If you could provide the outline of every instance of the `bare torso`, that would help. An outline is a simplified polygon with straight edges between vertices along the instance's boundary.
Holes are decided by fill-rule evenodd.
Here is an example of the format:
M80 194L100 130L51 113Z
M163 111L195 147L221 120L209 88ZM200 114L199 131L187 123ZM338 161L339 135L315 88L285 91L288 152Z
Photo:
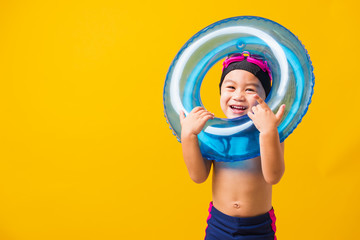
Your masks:
M263 214L269 211L272 207L272 185L266 182L263 176L261 166L261 161L260 156L249 160L228 163L224 162L217 162L213 161L212 199L214 207L227 215L239 217L249 217Z

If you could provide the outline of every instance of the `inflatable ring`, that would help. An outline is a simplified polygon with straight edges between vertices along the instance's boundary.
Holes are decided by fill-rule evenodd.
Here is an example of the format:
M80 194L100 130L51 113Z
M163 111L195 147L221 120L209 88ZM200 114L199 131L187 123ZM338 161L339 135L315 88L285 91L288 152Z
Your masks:
M186 42L174 59L168 71L164 85L163 100L166 119L177 138L180 142L181 127L179 117L180 110L184 111L186 116L195 106L203 106L200 96L200 88L204 76L213 65L231 53L247 51L251 53L264 56L272 72L273 81L271 90L265 101L274 113L284 103L286 107L284 115L278 129L281 143L293 132L307 111L313 93L314 81L313 67L306 49L294 34L280 24L264 18L249 16L239 16L241 17L228 18L212 24L199 32ZM208 121L203 130L198 136L199 145L203 157L210 160L231 162L253 158L260 155L259 132L249 118L245 115L234 119L215 118Z

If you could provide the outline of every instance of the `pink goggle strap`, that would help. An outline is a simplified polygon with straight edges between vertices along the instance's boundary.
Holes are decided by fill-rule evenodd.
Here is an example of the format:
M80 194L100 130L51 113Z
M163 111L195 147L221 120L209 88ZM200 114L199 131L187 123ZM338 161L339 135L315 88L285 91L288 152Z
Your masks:
M267 61L262 62L261 60L256 59L249 56L245 58L246 57L242 54L243 55L227 58L223 63L223 67L222 72L226 67L227 69L228 65L234 62L240 62L246 59L249 62L255 64L261 68L264 72L267 72L269 76L271 81L272 81L271 71L268 66Z
M234 62L240 62L246 59L245 58L242 54L241 56L231 57L226 59L223 63L223 67L222 71L223 70L228 67L228 65Z

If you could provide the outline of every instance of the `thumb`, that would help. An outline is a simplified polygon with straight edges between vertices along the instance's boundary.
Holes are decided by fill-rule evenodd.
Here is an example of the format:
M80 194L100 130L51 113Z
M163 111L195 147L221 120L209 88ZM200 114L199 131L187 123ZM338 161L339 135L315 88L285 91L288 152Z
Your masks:
M180 123L183 123L181 122L185 119L185 115L183 111L183 110L180 110L180 116L179 114L180 118Z
M276 117L278 121L278 123L280 122L284 114L285 110L285 104L282 104L279 109L277 113L276 112Z

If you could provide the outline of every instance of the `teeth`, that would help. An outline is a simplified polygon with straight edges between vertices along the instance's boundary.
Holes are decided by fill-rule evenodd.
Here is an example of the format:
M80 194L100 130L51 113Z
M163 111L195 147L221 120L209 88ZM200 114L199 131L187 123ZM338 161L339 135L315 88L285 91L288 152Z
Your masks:
M240 106L231 106L232 108L240 110L244 110L247 108Z

